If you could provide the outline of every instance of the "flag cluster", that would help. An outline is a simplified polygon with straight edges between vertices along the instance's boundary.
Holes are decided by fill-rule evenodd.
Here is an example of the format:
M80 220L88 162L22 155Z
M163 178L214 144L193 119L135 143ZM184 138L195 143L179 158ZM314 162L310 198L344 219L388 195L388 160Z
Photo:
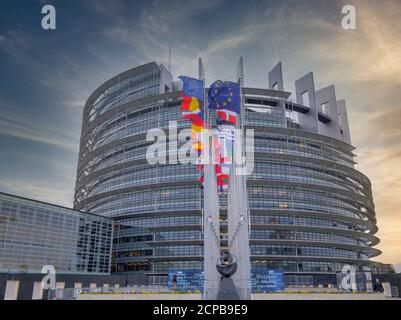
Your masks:
M217 180L217 184L219 192L225 192L228 190L228 186L230 174L230 168L233 162L233 148L235 136L235 126L237 122L237 116L240 112L240 88L238 83L230 82L218 80L212 84L209 90L208 101L209 99L209 108L216 109L217 115L216 124L217 122L217 128L214 132L213 136L215 148L216 163L215 168Z
M240 88L239 83L217 80L210 86L208 94L208 103L210 109L216 109L217 117L217 128L213 131L214 159L217 184L219 192L226 192L228 188L230 173L230 168L233 162L233 154L235 134L235 126L237 122L237 116L240 112ZM201 173L200 182L204 183L204 164L202 160L202 153L204 149L201 137L202 130L205 128L204 111L199 106L204 100L204 81L184 76L179 77L183 82L183 88L181 109L183 110L182 117L191 121L191 140L192 148L197 152L198 156L196 163Z
M183 110L182 117L191 121L191 140L192 148L197 152L198 156L198 160L196 163L201 173L200 182L204 183L204 178L203 174L204 168L204 164L200 162L202 152L204 148L201 139L201 133L205 126L204 119L204 112L200 107L200 103L204 98L204 82L200 80L183 76L178 77L183 81L183 93L181 93L182 100L181 109Z
M228 188L230 172L230 167L233 162L233 154L234 132L234 128L218 126L218 128L214 130L213 136L215 144L215 150L216 160L215 168L217 181L218 191L221 192L227 192Z

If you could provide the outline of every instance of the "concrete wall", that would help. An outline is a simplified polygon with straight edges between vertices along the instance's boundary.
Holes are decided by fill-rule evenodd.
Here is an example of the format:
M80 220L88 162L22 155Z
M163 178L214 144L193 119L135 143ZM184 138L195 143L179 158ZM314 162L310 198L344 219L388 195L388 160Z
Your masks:
M319 122L319 133L339 140L342 138L339 125L338 112L336 101L335 88L333 85L320 89L315 92L316 102L317 107L319 111L323 113L322 104L326 104L326 109L324 112L331 120L330 122L324 123Z
M268 74L269 89L273 89L276 84L276 88L275 89L278 90L283 91L284 89L283 82L282 65L280 61Z
M385 300L386 298L384 294L379 294L375 293L369 294L360 294L344 293L338 294L334 293L318 294L297 294L273 293L271 294L253 294L252 300ZM202 300L202 294L84 294L78 296L76 300Z
M160 85L160 93L165 93L166 86L170 89L167 91L172 91L173 87L173 78L171 74L164 65L160 65L161 72Z
M318 115L315 96L315 90L313 74L312 71L304 76L299 79L295 81L296 99L297 103L305 105L306 103L303 98L304 94L308 96L309 104L310 111L304 114L300 113L298 115L300 128L309 132L318 133Z
M77 300L201 300L203 295L199 294L82 294L77 297Z
M369 293L363 294L343 293L339 294L335 293L315 294L304 294L300 293L298 294L290 293L292 294L278 293L272 294L253 294L253 300L383 300L387 298L383 294Z
M343 98L342 100L337 100L336 103L338 111L338 116L341 135L341 139L345 142L349 144L351 144L351 139L349 125L347 111L346 102Z

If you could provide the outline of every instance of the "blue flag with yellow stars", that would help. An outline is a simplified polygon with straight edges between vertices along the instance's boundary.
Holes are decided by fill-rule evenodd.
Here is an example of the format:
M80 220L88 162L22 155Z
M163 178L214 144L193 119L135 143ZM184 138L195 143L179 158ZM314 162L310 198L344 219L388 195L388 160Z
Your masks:
M226 81L216 80L210 87L208 96L209 108L214 109L222 109L229 110L235 112L239 114L240 112L240 87L239 83Z
M182 80L183 82L183 90L184 94L191 97L195 97L202 101L204 100L204 81L193 78L192 78L185 76L179 76L178 78Z

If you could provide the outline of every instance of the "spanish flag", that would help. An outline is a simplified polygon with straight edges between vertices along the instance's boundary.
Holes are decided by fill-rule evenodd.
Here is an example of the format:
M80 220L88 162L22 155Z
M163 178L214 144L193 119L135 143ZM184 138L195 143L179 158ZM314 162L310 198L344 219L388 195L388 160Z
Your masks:
M205 126L204 119L204 114L200 107L200 100L204 101L203 100L204 96L204 82L200 80L195 79L184 76L179 77L183 82L183 91L180 95L182 99L181 110L183 110L181 117L191 121L191 140L192 148L200 154L204 148L203 142L201 140L201 133ZM200 173L200 181L203 185L204 179L203 172L204 166L202 163L197 163ZM201 160L200 158L197 160Z
M185 95L184 93L181 93L182 101L181 108L182 110L186 110L191 112L195 111L199 109L199 101L197 98Z

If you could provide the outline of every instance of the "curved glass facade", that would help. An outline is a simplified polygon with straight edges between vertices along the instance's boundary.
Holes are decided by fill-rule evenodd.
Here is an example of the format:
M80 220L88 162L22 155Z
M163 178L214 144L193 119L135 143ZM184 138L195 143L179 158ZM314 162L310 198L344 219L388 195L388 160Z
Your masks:
M202 190L198 181L198 171L195 165L149 165L146 160L146 150L151 143L145 140L147 131L154 128L168 129L169 120L177 122L178 129L189 127L189 121L181 118L179 91L166 78L162 67L152 63L128 71L110 80L94 92L85 105L75 195L75 209L114 218L120 226L115 232L112 271L119 272L164 275L171 269L200 269L203 263L202 216ZM378 243L374 206L370 180L355 169L353 147L345 142L322 135L302 130L296 122L289 120L296 111L287 108L285 99L270 92L265 94L259 89L245 88L245 127L254 129L255 141L255 169L247 179L251 224L250 238L252 267L281 268L290 273L333 273L339 271L345 263L355 265L358 270L366 270L373 264L369 259L381 253L372 247ZM227 242L226 199L221 196L221 240ZM257 106L263 106L268 112L254 112Z

